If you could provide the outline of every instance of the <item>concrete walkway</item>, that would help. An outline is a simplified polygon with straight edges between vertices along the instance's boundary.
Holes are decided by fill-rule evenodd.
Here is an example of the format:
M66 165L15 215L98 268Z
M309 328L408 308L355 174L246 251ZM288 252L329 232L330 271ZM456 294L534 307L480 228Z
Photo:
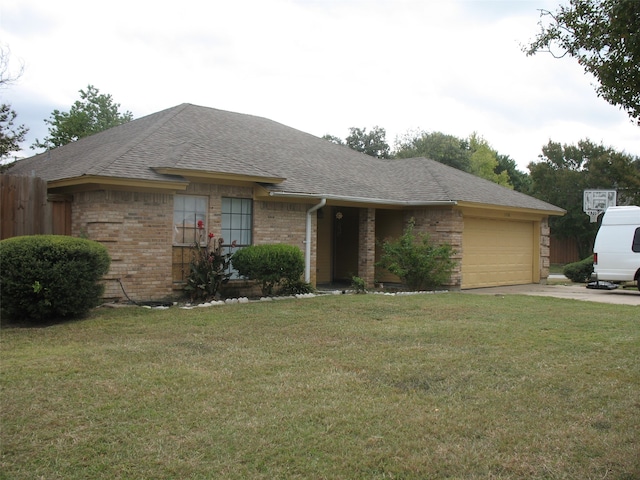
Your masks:
M525 285L483 288L464 290L462 292L468 294L502 295L515 294L553 297L580 300L604 303L640 306L640 292L638 289L620 288L613 290L604 290L588 289L583 285L552 285L529 284Z

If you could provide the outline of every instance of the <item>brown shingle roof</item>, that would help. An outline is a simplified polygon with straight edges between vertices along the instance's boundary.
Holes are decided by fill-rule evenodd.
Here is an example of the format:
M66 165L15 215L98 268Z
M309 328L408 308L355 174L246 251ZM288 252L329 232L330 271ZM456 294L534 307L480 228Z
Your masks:
M264 118L187 104L178 106L144 117L44 153L19 161L8 173L34 174L49 181L61 180L88 175L154 181L170 181L177 178L159 173L156 169L180 169L244 175L268 179L283 178L283 182L262 186L275 193L357 198L391 203L468 202L539 210L561 213L562 209L437 162L423 158L388 160L374 158Z

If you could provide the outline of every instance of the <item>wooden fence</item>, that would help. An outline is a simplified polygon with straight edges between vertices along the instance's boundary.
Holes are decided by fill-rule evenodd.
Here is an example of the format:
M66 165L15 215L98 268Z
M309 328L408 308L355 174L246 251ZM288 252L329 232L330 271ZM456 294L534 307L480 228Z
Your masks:
M558 238L551 236L550 241L550 264L565 264L575 262L581 260L579 254L576 240L569 238Z
M71 235L71 200L64 196L47 194L47 182L37 177L9 175L0 175L0 239L24 235L47 234Z

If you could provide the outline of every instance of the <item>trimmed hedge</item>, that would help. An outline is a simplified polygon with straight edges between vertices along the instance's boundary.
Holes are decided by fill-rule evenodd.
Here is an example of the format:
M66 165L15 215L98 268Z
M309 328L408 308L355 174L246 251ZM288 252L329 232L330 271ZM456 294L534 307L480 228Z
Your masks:
M594 270L594 265L593 267L594 259L592 255L580 261L565 265L563 272L564 275L573 282L580 283L588 283Z
M242 276L260 282L263 295L272 295L275 287L282 282L286 285L291 286L298 285L301 277L304 272L304 257L302 251L297 247L285 244L264 244L249 246L235 252L231 259L232 266Z
M106 248L98 242L79 238L55 235L34 235L9 238L0 242L1 269L0 274L0 292L2 315L14 321L38 321L81 316L100 303L104 290L104 285L98 282L109 270L110 258Z

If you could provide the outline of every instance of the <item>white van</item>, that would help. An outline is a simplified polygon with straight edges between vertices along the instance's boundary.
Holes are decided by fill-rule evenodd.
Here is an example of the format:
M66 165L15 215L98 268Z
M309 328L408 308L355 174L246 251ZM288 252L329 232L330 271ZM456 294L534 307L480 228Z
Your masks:
M597 281L622 282L636 281L640 291L640 206L619 206L617 207L609 207L604 214L601 225L596 236L594 247L594 275Z

